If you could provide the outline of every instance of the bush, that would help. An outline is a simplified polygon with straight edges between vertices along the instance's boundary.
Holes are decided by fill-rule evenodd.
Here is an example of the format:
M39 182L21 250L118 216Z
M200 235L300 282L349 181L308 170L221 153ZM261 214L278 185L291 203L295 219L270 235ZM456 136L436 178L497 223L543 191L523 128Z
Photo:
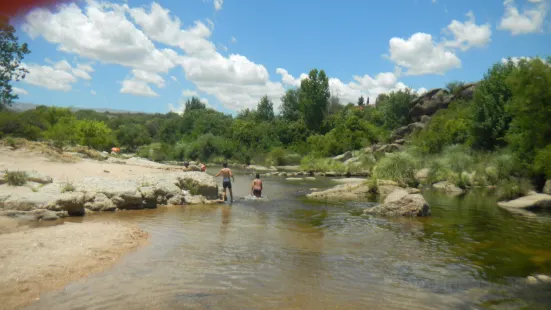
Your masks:
M501 182L497 187L497 196L499 200L511 200L527 195L529 191L533 190L533 186L529 181L524 179L515 180L506 180Z
M415 175L418 165L417 159L405 152L399 152L397 153L390 153L381 159L374 168L374 174L377 179L388 179L393 180L403 185L414 187L418 186Z
M541 174L543 174L549 179L551 179L551 144L546 147L545 148L538 151L537 151L534 163L534 167L533 168L534 172Z
M27 180L27 176L26 172L22 171L11 171L5 170L5 177L8 185L13 186L22 186L26 184Z
M310 172L330 172L328 171L343 173L345 172L346 168L343 163L329 158L321 158L313 156L305 156L301 161L300 165L303 170Z
M72 192L76 190L76 189L73 183L68 181L69 182L64 183L61 189L62 194L63 193L68 192Z

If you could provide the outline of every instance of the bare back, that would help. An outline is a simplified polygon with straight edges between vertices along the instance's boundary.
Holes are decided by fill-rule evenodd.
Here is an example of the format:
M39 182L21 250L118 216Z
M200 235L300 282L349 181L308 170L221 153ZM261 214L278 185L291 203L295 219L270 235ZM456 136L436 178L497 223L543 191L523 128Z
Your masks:
M253 182L253 188L257 189L261 189L263 188L262 185L262 181L259 179L255 179Z
M225 179L230 179L228 178L232 177L232 173L230 169L228 168L224 168L220 170L219 175L223 175L221 176Z

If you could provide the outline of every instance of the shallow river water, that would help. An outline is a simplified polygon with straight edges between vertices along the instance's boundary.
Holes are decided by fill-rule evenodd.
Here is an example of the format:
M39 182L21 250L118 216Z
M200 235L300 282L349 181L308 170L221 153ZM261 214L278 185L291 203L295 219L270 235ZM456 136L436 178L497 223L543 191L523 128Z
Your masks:
M231 205L170 207L153 210L128 211L90 216L70 221L127 221L138 225L151 234L147 245L125 256L112 268L69 285L63 290L46 293L27 309L409 309L551 309L551 286L526 286L523 281L528 275L541 273L551 274L551 219L546 216L526 218L499 209L491 198L475 193L458 199L429 192L424 194L432 209L433 217L425 219L388 219L359 216L358 208L365 207L368 203L335 206L309 202L303 198L306 191L313 187L326 187L332 185L329 180L293 182L273 178L265 180L264 202L238 199ZM238 175L234 184L237 198L248 195L252 178L248 175Z

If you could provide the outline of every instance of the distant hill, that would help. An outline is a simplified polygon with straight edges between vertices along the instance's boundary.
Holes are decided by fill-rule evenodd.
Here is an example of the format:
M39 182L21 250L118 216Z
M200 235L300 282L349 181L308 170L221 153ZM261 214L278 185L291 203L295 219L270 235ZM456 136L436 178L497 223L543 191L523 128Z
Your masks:
M113 113L136 114L152 114L154 113L147 112L133 111L113 109L99 108L82 108L73 107L69 108L74 112L74 111L83 110L91 110L102 113L105 112ZM17 112L21 112L34 109L40 105L31 103L23 102L16 102L12 104L12 105L9 109Z

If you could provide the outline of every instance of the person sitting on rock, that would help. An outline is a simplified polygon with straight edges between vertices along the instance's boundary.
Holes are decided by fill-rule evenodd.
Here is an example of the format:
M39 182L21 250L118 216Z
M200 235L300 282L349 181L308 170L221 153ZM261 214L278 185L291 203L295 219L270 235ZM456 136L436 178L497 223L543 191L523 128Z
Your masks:
M201 170L204 172L206 172L207 168L205 164L203 163L201 163Z
M258 173L257 172L256 177L253 181L251 189L252 193L255 197L260 198L261 196L262 191L263 187L263 184Z

